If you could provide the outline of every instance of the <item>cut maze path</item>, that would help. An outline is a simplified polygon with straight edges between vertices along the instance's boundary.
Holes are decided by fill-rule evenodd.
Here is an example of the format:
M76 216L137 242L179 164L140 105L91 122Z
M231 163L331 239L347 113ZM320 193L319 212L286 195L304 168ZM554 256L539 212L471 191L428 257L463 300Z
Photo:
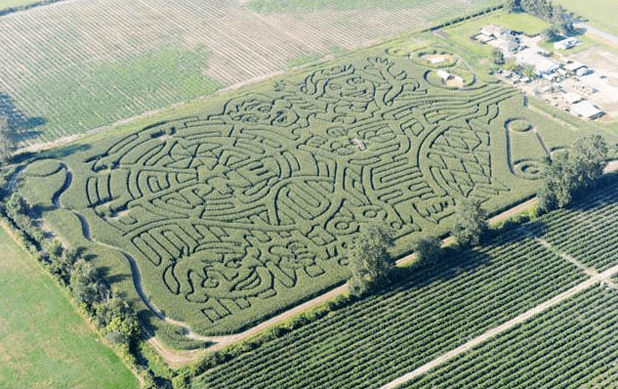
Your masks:
M197 360L202 357L205 353L218 350L230 345L247 339L274 325L280 324L310 309L325 303L347 292L348 288L346 283L328 292L286 311L243 332L236 334L224 336L201 336L194 333L185 324L166 318L165 320L171 323L187 328L191 338L214 343L213 345L205 349L199 350L176 350L165 346L155 337L150 337L148 341L161 355L171 367L179 367L186 363ZM538 199L534 198L518 205L493 217L487 221L491 224L496 224L507 219L532 207L536 204ZM416 259L416 255L413 253L397 260L397 266L404 266L413 263ZM454 238L449 237L443 240L443 245L446 246L455 243Z

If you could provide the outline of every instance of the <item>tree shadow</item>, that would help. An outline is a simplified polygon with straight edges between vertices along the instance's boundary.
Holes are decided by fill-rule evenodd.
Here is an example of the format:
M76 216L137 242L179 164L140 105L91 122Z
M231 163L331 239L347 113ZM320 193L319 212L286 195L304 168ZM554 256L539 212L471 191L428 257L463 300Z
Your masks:
M450 280L464 273L472 272L481 267L491 265L494 259L488 252L487 247L506 246L525 240L543 236L547 230L546 224L539 220L535 220L522 223L516 223L508 224L499 229L491 230L484 236L481 245L473 247L455 245L444 248L442 257L434 262L420 263L405 267L398 267L394 268L388 281L374 289L373 294L380 294L399 291L411 288L421 288L429 285L437 281L442 282Z
M115 283L123 281L127 279L131 278L131 276L126 274L122 274L114 273L112 276L112 270L110 267L106 266L102 266L97 268L101 276L105 279L107 283L111 285Z
M607 191L615 193L618 189L618 172L604 174L594 185L594 187L582 190L574 194L574 198L573 200L566 209L580 211L589 211L599 207L616 203L618 199L615 195L607 196Z
M38 157L61 159L65 157L69 156L75 153L88 150L92 147L88 144L79 143L81 144L71 144L61 147L56 148L40 153Z
M42 131L34 129L47 123L47 119L40 117L29 117L15 107L12 97L4 92L0 92L0 115L8 118L12 137L15 142L20 142L37 138L42 135Z

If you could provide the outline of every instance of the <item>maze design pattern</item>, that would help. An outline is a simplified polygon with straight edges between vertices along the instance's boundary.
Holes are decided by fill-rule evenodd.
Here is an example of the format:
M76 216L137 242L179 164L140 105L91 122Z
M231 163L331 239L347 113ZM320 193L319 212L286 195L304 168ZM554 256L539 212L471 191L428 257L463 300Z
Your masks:
M169 295L193 303L211 323L250 307L255 298L269 298L296 286L300 276L311 278L326 277L330 267L347 265L346 250L362 223L384 222L391 226L398 237L421 231L420 220L435 224L452 214L456 199L473 196L485 200L509 189L492 174L491 136L487 125L498 116L499 103L516 92L496 85L475 82L458 91L434 86L426 80L432 70L421 69L407 58L384 54L380 57L370 57L354 63L315 70L299 83L277 82L270 93L251 93L230 99L219 112L150 126L121 140L86 161L91 171L86 187L89 206L117 234L131 244L126 250L150 261L139 266L157 266Z

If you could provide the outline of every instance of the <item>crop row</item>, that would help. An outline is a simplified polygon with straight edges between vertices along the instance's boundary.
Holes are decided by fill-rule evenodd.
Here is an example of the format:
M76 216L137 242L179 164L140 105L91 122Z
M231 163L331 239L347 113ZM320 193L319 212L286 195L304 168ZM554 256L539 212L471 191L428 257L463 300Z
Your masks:
M615 227L618 213L618 204L615 200L615 194L618 187L618 182L613 182L582 201L576 203L569 209L558 211L537 220L545 231L539 235L558 249L572 255L587 266L592 267L600 272L618 264L618 231Z
M361 46L376 36L391 35L441 19L435 13L453 12L451 0L444 0L429 7L412 4L412 9L404 11L383 7L378 15L372 11L360 11L352 25L338 26L337 19L351 19L339 13L332 18L314 15L302 20L282 15L266 18L258 17L229 0L214 0L199 2L184 0L173 4L157 1L144 5L136 1L122 3L100 0L85 4L75 3L60 4L7 16L0 28L0 44L4 49L0 56L4 66L0 66L0 89L13 97L19 109L27 115L36 115L47 119L44 136L49 139L80 132L155 108L211 92L214 85L227 85L245 81L284 69L290 59L327 52L334 47L351 48ZM456 7L463 12L481 8L492 0L479 0ZM397 23L376 23L376 17L386 20L397 19ZM68 13L71 20L62 20ZM180 63L174 63L174 58L180 58ZM208 56L208 67L204 62Z
M210 388L261 388L274 387L297 388L368 388L377 387L398 376L401 372L413 369L441 353L453 348L493 326L505 321L567 289L582 280L585 276L573 266L533 241L512 233L495 240L488 248L455 253L433 268L411 268L404 282L390 289L344 308L325 318L304 327L223 365L201 377L198 384Z
M596 285L525 323L483 344L429 373L401 387L406 389L419 388L490 388L507 387L512 389L537 387L556 388L582 388L608 372L618 356L618 344L614 341L618 326L618 312L615 308L618 303L618 291L611 289L607 290Z

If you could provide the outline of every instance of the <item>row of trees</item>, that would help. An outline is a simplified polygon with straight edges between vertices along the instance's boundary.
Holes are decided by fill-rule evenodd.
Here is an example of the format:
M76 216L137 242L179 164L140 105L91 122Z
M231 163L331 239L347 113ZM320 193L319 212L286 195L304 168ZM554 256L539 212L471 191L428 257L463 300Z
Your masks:
M352 294L357 296L361 296L382 285L390 283L390 275L396 264L395 258L389 253L389 249L394 246L393 231L384 225L366 225L361 227L361 230L350 252L350 265L352 274L348 281L348 285ZM451 234L460 246L478 245L488 229L486 221L487 213L482 209L480 200L472 199L465 199L458 204L455 216L455 222ZM431 264L438 261L443 255L442 240L435 236L429 236L418 239L414 244L417 263Z
M30 241L28 246L39 255L41 261L55 278L68 289L76 302L92 319L105 336L122 349L126 356L130 355L130 348L135 347L141 336L141 327L138 317L131 304L119 296L115 296L110 287L99 270L89 261L84 258L82 250L76 249L66 249L59 240L48 238L31 216L31 207L19 193L15 191L5 203L4 212L15 225L29 237Z
M542 184L538 193L539 205L540 210L546 212L558 208L563 208L568 205L577 194L596 185L607 164L609 149L604 139L599 134L578 139L572 146L570 150L557 153L553 158L546 161L546 166L542 178Z

